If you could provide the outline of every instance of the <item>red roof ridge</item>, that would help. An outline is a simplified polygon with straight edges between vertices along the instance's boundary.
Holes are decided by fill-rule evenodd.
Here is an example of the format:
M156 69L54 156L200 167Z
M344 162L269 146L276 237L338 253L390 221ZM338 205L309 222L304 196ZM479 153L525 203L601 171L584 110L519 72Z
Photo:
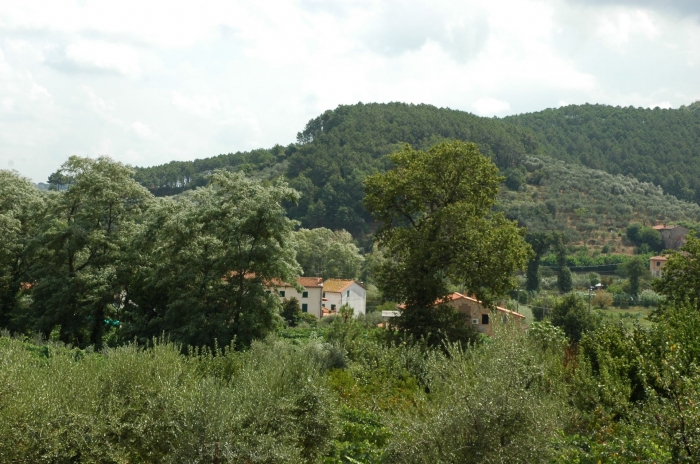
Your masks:
M446 303L449 301L453 301L461 299L466 299L477 303L483 305L483 302L479 300L474 297L467 296L462 294L458 292L453 292L445 297L445 299L441 300L435 300L434 306L442 303ZM495 309L499 311L504 313L522 318L525 318L525 315L515 312L503 307L495 306ZM401 304L396 307L403 309L405 308L405 304Z

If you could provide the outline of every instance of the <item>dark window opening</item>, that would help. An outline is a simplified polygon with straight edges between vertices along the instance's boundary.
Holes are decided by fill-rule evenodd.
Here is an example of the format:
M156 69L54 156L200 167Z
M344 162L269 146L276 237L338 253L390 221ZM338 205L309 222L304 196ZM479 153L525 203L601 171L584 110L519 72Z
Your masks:
M285 297L285 291L279 291L279 295L282 297Z
M489 315L487 314L482 314L481 323L483 325L485 325L489 324Z
M308 305L306 304L301 304L302 308L301 308L304 313L308 312Z
M334 304L331 305L331 310L334 311L335 311L336 307L336 305Z
M308 298L308 292L302 292L302 298Z

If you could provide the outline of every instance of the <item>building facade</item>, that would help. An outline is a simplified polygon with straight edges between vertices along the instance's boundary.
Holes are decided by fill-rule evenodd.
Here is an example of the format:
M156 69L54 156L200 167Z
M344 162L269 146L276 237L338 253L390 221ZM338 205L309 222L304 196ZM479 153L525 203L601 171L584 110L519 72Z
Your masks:
M501 317L503 322L507 322L512 321L520 326L524 325L525 315L497 306L493 310L485 306L477 299L456 292L449 295L446 300L437 302L436 305L441 304L446 304L452 306L457 311L467 315L472 325L478 332L483 333L488 336L494 336L493 325L493 317ZM394 317L398 315L399 311L403 309L403 305L399 305L396 312L392 311L382 311L383 317Z
M342 279L327 279L323 284L323 300L322 302L328 313L333 313L339 309L343 304L349 304L353 309L353 316L356 317L366 312L366 288L360 283L354 280Z
M299 302L302 312L311 314L320 319L322 315L323 281L322 277L297 277L296 282L304 289L300 292L292 285L285 282L275 282L274 289L281 301L287 299L296 298Z
M661 224L653 227L653 229L658 230L662 237L664 249L679 250L686 242L689 229L685 227L676 225L667 225Z
M662 278L662 270L666 263L667 258L663 256L655 256L650 258L650 270L653 277L658 278Z

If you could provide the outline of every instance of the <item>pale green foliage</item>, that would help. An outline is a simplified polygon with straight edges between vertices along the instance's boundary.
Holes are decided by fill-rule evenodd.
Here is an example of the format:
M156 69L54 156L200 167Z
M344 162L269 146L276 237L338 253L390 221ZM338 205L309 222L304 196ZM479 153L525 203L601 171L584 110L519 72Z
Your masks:
M117 274L138 220L152 198L151 194L134 180L132 169L105 157L92 159L73 156L62 166L59 173L69 186L67 190L49 196L48 215L42 226L38 264L31 273L37 282L33 295L33 308L38 318L38 329L47 335L55 327L60 326L60 337L63 342L84 346L91 343L101 347L105 318L111 316L111 304L120 293Z
M44 212L45 205L44 196L33 186L29 180L12 171L0 170L0 327L10 328L14 330L21 329L21 324L16 320L19 316L18 307L22 294L21 283L29 281L27 273L33 261L33 254L30 245L38 232L39 222Z
M212 175L210 185L175 199L162 199L149 215L141 233L135 239L133 264L125 278L127 292L124 313L123 335L128 340L135 336L142 342L165 331L176 341L187 344L212 346L215 340L227 345L235 336L239 344L247 345L255 338L263 337L280 323L278 297L266 291L266 284L277 279L292 283L300 270L295 260L293 231L294 223L285 216L282 201L297 201L299 195L282 181L269 185L246 178L243 174L218 171Z
M517 328L502 327L495 338L477 349L463 350L453 349L448 357L434 357L429 365L431 398L429 410L413 418L397 430L387 452L387 462L406 463L517 463L546 462L554 453L554 443L558 432L564 424L568 411L562 384L556 380L556 372L560 372L561 356L542 351L540 344Z
M700 311L700 239L691 234L686 244L682 248L682 253L676 252L670 252L668 261L664 267L662 278L654 282L653 287L657 292L665 296L669 305L681 305L688 304Z
M305 276L319 276L325 279L332 278L339 278L354 279L358 277L364 260L353 240L352 236L346 230L334 231L325 228L301 229L294 234L297 246L297 260L301 266Z
M0 339L0 462L148 462L171 463L212 462L218 447L219 462L280 463L316 462L328 447L335 432L332 404L322 375L330 347L317 341L301 346L292 346L275 341L256 343L245 353L230 351L213 356L207 352L187 357L174 345L158 343L145 351L129 346L94 354L52 346L34 347L6 338Z

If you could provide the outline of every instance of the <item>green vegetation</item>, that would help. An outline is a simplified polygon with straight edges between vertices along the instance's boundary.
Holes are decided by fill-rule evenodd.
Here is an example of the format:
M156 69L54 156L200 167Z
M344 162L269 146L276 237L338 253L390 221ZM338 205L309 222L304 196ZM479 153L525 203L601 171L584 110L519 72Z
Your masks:
M338 278L353 279L359 277L364 259L350 234L346 230L334 231L324 228L300 229L295 234L297 252L296 258L306 276L319 276L325 279L332 278Z
M441 338L468 341L472 336L469 322L464 314L453 314L452 307L435 306L436 301L445 300L450 293L449 282L460 282L469 294L474 294L488 303L514 287L513 272L522 269L529 255L529 248L522 238L523 232L500 214L490 214L498 189L499 179L497 167L480 153L476 145L459 142L442 142L427 151L416 151L408 146L389 157L395 167L386 173L367 177L365 205L380 224L375 236L387 259L377 271L378 286L389 300L404 302L405 308L396 322L399 328L417 337L426 337L432 345L442 343Z
M311 121L294 145L136 171L107 159L70 158L51 178L53 191L41 193L15 173L0 170L0 326L0 416L0 462L313 462L336 463L516 462L700 462L700 295L700 241L691 235L682 252L671 252L661 280L652 280L646 264L650 254L660 251L659 234L649 226L658 221L698 224L700 207L666 195L652 184L543 157L558 146L520 124L425 106L393 104L342 106ZM282 301L268 287L274 281L292 282L301 272L329 277L358 277L368 282L368 308L394 309L397 301L406 306L400 317L386 324L379 311L355 317L350 306L342 305L337 316L314 320L293 299ZM488 304L512 297L505 305L526 315L526 328L501 313L492 313L493 338L479 337L461 312L434 303L456 290L475 295ZM642 163L649 150L642 136L629 164ZM598 126L582 115L580 145ZM624 136L616 144L595 144L596 150L629 150ZM671 113L650 110L653 133ZM574 131L566 129L551 137L571 148ZM363 256L351 233L371 252ZM667 157L686 152L677 144Z
M572 163L579 163L586 167L602 170L612 174L631 175L642 181L661 186L668 193L682 199L695 202L700 201L700 151L700 134L697 129L700 119L700 112L697 103L675 110L612 107L604 105L574 105L503 118L503 121L532 130L543 154Z
M633 221L651 225L660 222L700 223L700 207L664 193L695 202L699 176L697 152L700 142L695 130L700 112L689 110L648 110L587 105L499 119L479 117L463 112L423 105L392 103L341 106L312 119L298 136L296 144L227 155L189 162L176 162L149 168L137 168L135 178L157 195L172 194L206 184L208 175L215 169L239 170L254 178L269 179L284 176L302 196L299 202L286 204L290 217L300 221L305 228L325 227L332 230L347 230L363 245L368 245L366 234L374 227L371 216L361 204L364 196L362 184L366 176L389 169L391 165L388 155L407 143L419 150L424 150L443 140L451 139L477 143L481 153L492 159L506 177L498 207L509 217L532 231L564 231L572 243L589 245L601 250L632 251L621 235Z

